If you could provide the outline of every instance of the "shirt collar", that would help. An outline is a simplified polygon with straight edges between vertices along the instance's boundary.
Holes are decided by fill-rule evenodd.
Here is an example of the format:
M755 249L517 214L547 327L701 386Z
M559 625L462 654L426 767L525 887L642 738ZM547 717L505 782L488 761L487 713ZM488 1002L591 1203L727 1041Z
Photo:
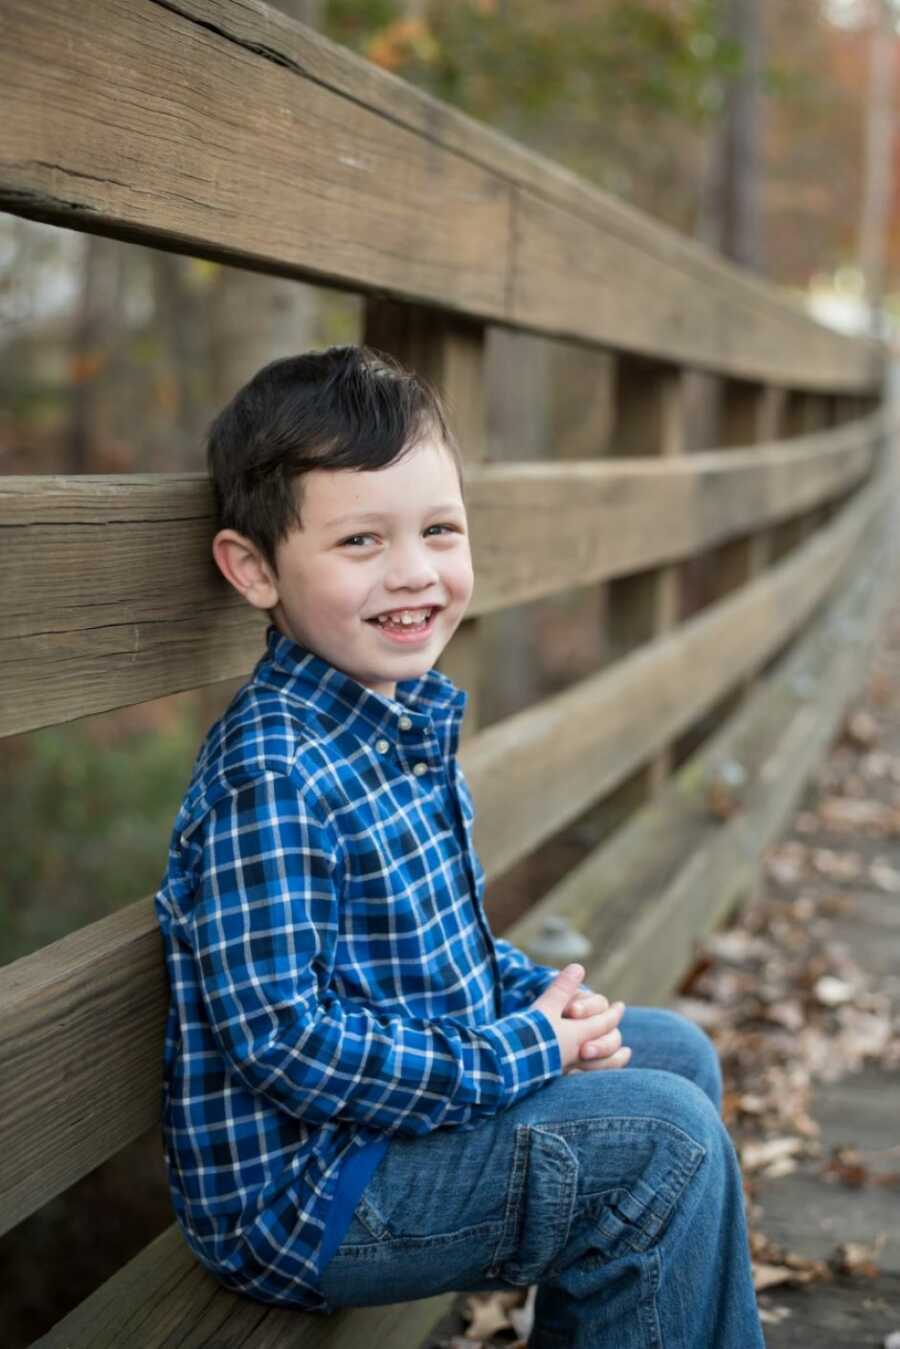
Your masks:
M432 725L439 734L446 752L456 753L460 725L467 701L466 693L456 687L448 677L433 669L416 679L397 682L394 698L374 692L270 625L267 632L267 652L254 671L253 682L273 684L290 696L295 697L364 740L369 740L373 732L381 735L425 729ZM400 725L402 717L408 719L412 726Z

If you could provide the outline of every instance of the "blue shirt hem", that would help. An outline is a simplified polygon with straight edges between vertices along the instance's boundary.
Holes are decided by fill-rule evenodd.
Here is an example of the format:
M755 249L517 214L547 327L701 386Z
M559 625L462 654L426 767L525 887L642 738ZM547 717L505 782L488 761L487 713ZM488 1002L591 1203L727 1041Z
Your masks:
M374 1139L346 1159L341 1166L335 1191L326 1221L325 1231L320 1249L320 1274L337 1250L350 1225L356 1207L371 1177L388 1148L389 1139L384 1137Z

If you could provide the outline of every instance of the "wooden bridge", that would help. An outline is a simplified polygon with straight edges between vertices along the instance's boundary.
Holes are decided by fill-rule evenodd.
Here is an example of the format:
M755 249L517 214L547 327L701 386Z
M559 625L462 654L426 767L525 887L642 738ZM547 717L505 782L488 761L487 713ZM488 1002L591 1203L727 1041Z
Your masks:
M477 844L489 878L498 878L601 800L630 800L627 822L506 931L527 948L547 914L564 916L593 942L589 979L612 997L659 1002L679 983L699 940L752 890L760 851L776 836L858 687L889 596L879 580L895 558L888 523L892 435L877 347L821 328L775 289L252 0L96 0L85 8L60 0L0 0L0 206L8 212L356 292L366 297L364 339L426 373L442 391L466 454L477 588L471 614L446 654L446 669L461 685L476 688L485 616L573 587L606 585L609 661L567 690L479 731L475 707L462 757L478 806ZM259 619L222 584L207 558L213 511L206 481L190 474L122 477L9 477L0 481L0 734L15 734L247 673L261 650ZM10 1229L153 1125L158 1120L166 980L151 900L124 894L122 910L0 971L0 1230ZM41 1341L46 1346L414 1346L446 1308L444 1299L309 1319L230 1296L194 1262L174 1227ZM493 465L483 461L486 333L497 324L615 354L614 415L609 440L587 461ZM720 413L714 444L688 443L688 390L698 371L715 378ZM740 766L738 809L715 807L724 765ZM676 763L671 747L700 722L709 733L686 762ZM702 608L684 581L702 578Z

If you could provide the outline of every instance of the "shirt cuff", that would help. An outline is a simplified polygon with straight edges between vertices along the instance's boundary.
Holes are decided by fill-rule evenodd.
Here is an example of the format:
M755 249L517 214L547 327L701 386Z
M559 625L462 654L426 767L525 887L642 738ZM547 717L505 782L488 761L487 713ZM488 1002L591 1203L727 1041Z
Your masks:
M562 1073L562 1057L557 1038L549 1019L540 1009L531 1008L526 1011L509 1015L489 1026L479 1027L479 1033L497 1051L509 1104Z

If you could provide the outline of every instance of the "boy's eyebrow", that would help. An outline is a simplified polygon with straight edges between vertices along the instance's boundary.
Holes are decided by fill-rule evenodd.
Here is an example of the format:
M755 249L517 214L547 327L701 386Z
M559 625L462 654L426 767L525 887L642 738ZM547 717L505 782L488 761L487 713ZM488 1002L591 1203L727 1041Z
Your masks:
M373 512L350 512L325 522L325 528L332 528L352 522L357 523L370 523L379 522L389 517L387 513ZM457 500L439 504L428 508L428 512L433 514L446 513L461 509L462 503Z

